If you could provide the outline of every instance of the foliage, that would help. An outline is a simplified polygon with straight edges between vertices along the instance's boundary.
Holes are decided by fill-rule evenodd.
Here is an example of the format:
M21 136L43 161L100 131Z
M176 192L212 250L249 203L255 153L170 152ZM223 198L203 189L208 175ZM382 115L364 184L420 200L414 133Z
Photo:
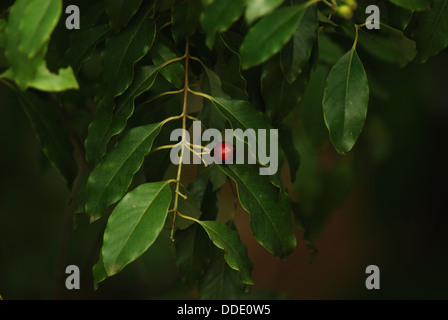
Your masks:
M176 257L182 277L189 286L199 288L200 298L233 298L253 283L251 278L252 264L231 216L226 222L218 214L217 195L226 183L236 187L235 197L250 216L250 227L255 239L274 256L285 259L294 251L297 243L294 224L304 231L304 241L313 252L315 248L310 236L309 213L313 211L306 200L324 197L313 190L314 159L302 158L307 171L299 170L300 153L320 146L329 138L338 154L345 155L351 151L362 132L368 111L371 81L362 60L374 58L404 67L411 62L423 63L448 45L448 0L416 1L392 0L381 6L387 13L381 16L381 30L366 30L365 3L317 0L301 1L188 0L184 1L77 1L81 11L81 30L65 30L62 0L17 0L0 8L0 82L16 94L50 162L67 181L75 213L87 215L93 224L99 219L107 220L98 261L92 269L96 287L141 256L167 228L175 241ZM279 129L280 167L289 169L290 175L259 176L259 164L227 164L199 165L197 177L187 186L182 185L183 162L175 166L168 161L170 132L176 128L190 129L191 121L198 118L206 128ZM349 171L344 165L324 174L326 180L342 176L344 185L348 183ZM317 110L306 109L311 86L322 108ZM286 185L295 183L297 174L300 202ZM316 128L325 127L329 130L324 136L315 134ZM300 142L293 142L297 129L301 134ZM204 146L191 145L192 150L204 151ZM350 15L340 13L342 7L350 9ZM172 166L176 168L177 175L170 176Z

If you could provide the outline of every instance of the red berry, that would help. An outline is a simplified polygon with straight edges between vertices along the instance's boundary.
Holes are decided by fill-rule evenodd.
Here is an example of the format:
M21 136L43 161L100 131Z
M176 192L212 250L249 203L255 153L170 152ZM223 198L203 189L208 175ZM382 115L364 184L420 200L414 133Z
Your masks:
M230 162L231 159L233 159L234 153L234 147L231 143L223 142L222 143L217 145L212 151L212 156L216 159L221 161L221 163L225 163Z

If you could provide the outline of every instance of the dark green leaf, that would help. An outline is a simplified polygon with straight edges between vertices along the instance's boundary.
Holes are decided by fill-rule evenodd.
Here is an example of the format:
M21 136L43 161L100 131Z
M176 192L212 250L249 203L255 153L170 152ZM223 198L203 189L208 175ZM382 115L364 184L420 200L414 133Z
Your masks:
M260 20L255 26L251 28L244 40L240 48L240 52L242 61L242 67L246 69L260 64L267 60L281 49L288 41L292 36L299 25L304 15L306 7L302 5L300 6L291 6L278 9L269 15Z
M279 142L288 162L289 166L291 181L294 182L296 178L296 175L300 165L300 155L295 147L293 135L289 128L282 124L279 128Z
M448 0L433 0L433 5L429 11L415 13L416 22L412 33L411 34L411 38L417 42L417 49L418 53L416 59L418 62L422 63L426 62L429 58L437 54L442 50L447 47L448 43Z
M131 19L137 12L143 0L105 0L105 7L107 15L109 16L111 28L116 32L120 31L124 27L128 24Z
M87 185L87 195L86 212L91 218L92 222L100 218L104 213L106 208L120 199L124 194L132 181L133 175L140 169L144 158L150 151L154 140L161 128L162 124L158 123L134 128L126 132L115 147L106 156L104 162L94 169L89 178Z
M162 229L166 218L171 200L171 192L168 181L158 182L143 184L127 194L118 204L110 216L105 230L102 251L102 255L104 266L108 276L112 276L122 270L125 266L139 257L154 243Z
M323 102L323 108L325 121L330 134L330 138L335 148L340 154L344 154L350 151L354 145L363 127L367 112L369 96L369 88L366 74L363 66L354 48L347 53L334 65L329 74L326 83Z
M207 234L199 225L195 224L184 230L178 230L175 235L176 261L183 279L189 286L193 287L204 273L207 266L210 260L211 248Z
M85 29L83 29L74 33L70 38L70 45L66 52L64 60L67 64L71 65L77 74L82 65L89 57L93 52L98 43L103 40L109 31L109 27L106 25L100 25Z
M151 48L155 37L156 31L155 22L147 17L150 11L143 12L124 29L118 34L113 35L106 40L104 49L102 62L103 70L103 86L110 97L114 98L122 94L129 86L134 76L134 64L147 54ZM114 106L107 106L110 108Z
M199 282L199 296L201 300L228 300L239 299L243 290L243 286L239 278L237 271L229 267L225 260L223 251L214 246L211 260L205 274Z
M409 62L413 61L417 53L416 47L416 43L404 36L403 32L386 25L382 23L382 26L387 29L385 30L389 33L391 45L397 52L398 56L398 60L400 67L406 66Z
M200 224L204 229L214 244L225 252L225 259L228 265L233 269L239 271L240 281L246 284L252 285L253 283L251 279L252 263L249 259L247 253L247 248L244 243L240 240L238 232L217 221L199 221Z
M226 0L215 0L213 3L206 7L206 9L202 12L201 17L201 25L207 36L206 42L208 47L211 49L213 46L215 39L216 32L220 32L225 31L241 16L246 2L245 0L234 0L230 1Z
M250 224L252 232L259 243L276 256L280 258L286 258L295 248L296 244L296 240L293 227L291 209L289 208L287 196L283 194L280 202L279 199L279 191L271 182L268 176L259 175L258 166L254 165L220 165L219 168L237 184L238 196L242 207L250 214L251 220Z
M295 31L292 38L280 52L280 60L283 73L288 83L292 84L301 73L305 71L312 52L317 39L318 32L317 5L313 5L308 7L299 25Z
M113 112L105 104L104 100L100 101L97 106L98 112L97 118L90 124L88 135L85 142L86 154L88 161L94 165L97 165L105 153L107 144L112 137L120 133L125 127L127 121L134 111L134 102L137 97L144 92L150 89L153 85L160 68L153 66L149 66L139 69L132 84L125 94L118 99L117 106Z
M176 62L165 67L161 72L165 79L172 84L177 88L183 87L185 71L184 66L180 62ZM156 40L150 54L155 65L161 65L166 62L172 59L177 58L177 55L167 46L161 42L157 41Z
M172 21L173 25L172 30L173 36L176 42L192 35L193 35L200 25L200 15L203 9L202 2L201 0L190 0L188 1L180 2L172 7Z
M73 148L59 117L55 109L46 102L42 100L37 96L31 93L26 93L17 96L41 144L42 150L52 164L67 181L70 188L76 175L76 164L73 155Z

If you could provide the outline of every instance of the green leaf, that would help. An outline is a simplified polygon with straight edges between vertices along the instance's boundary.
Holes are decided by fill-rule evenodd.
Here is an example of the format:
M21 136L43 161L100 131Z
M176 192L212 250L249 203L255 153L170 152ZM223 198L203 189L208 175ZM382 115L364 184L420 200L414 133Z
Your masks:
M206 7L202 13L200 18L202 27L205 32L207 37L206 42L207 46L211 49L213 46L215 39L216 32L220 32L225 31L242 15L246 0L234 0L230 1L226 0L215 0L213 3Z
M29 59L30 58L34 57L49 40L52 33L59 19L62 12L62 0L25 0L26 6L21 16L22 23L19 24L20 42L18 49L22 52L26 54ZM16 2L25 1L23 0L19 0Z
M172 30L173 36L176 42L178 42L194 34L200 25L200 15L203 10L202 0L190 0L188 1L180 2L172 7L172 21L173 25Z
M94 290L97 290L98 288L98 284L106 279L108 276L104 266L103 259L101 251L100 254L99 261L93 266L92 271L94 279Z
M131 129L124 134L116 146L108 153L103 162L99 166L95 168L89 177L86 190L87 194L86 212L91 218L91 222L100 218L104 213L106 208L120 199L124 194L132 181L133 176L140 168L143 162L144 157L150 152L153 142L162 127L162 123L156 123Z
M199 221L200 224L204 229L216 247L217 247L225 251L225 259L228 265L233 269L239 271L240 281L249 285L253 284L251 277L252 267L253 269L252 263L248 257L247 252L247 248L244 243L240 240L238 232L217 221Z
M15 2L10 11L8 24L5 31L5 43L6 41L5 55L9 62L11 67L3 76L15 81L21 90L26 90L34 79L39 70L42 72L42 67L45 63L44 59L47 52L49 38L55 27L60 15L61 5L61 1L52 1L46 0L41 2L34 0L30 1L20 0ZM32 21L29 25L21 22ZM34 26L33 30L29 26ZM36 11L30 11L31 9Z
M417 55L416 44L413 40L411 40L404 36L403 32L399 30L393 28L384 24L380 24L387 29L388 34L389 32L391 46L397 51L398 57L398 62L400 67L402 68L412 61L413 61L416 55Z
M102 62L103 70L103 86L110 97L114 98L122 94L130 85L134 76L134 64L146 55L152 47L156 32L156 28L154 20L147 18L151 10L147 10L143 12L124 29L118 34L113 35L106 40L104 49Z
M282 4L285 0L252 0L247 2L247 6L245 14L245 18L248 24L252 24L255 20L268 14Z
M131 19L137 12L143 0L105 0L105 7L107 15L109 16L111 28L116 32L118 32L124 27L128 24Z
M259 175L258 166L254 165L243 165L219 165L219 168L237 184L238 197L242 206L250 215L250 227L257 241L270 252L280 258L286 258L295 248L296 244L296 240L293 227L291 209L289 208L287 195L283 193L281 201L279 201L279 191L271 182L268 176Z
M185 199L181 196L179 196L178 201L178 211L182 214L198 219L201 215L201 201L187 190L185 188L181 187L179 191L184 195L188 197ZM191 226L194 222L191 220L176 218L175 223L175 229L182 230L186 229ZM171 229L172 225L173 215L169 216L166 222L166 226ZM174 197L173 199L172 207L174 207Z
M292 84L297 78L306 68L315 44L317 40L318 31L317 8L315 4L306 9L305 13L299 25L295 31L292 38L280 52L280 60L283 73L289 84Z
M144 92L150 89L153 85L157 75L161 67L147 66L138 70L134 80L129 89L118 99L116 109L112 111L104 105L104 100L100 101L97 106L98 112L97 118L90 124L87 138L85 144L87 160L95 166L99 163L106 151L106 147L111 138L121 132L125 127L127 121L134 111L134 102L137 97Z
M289 166L291 181L294 182L296 178L296 175L300 165L300 156L296 148L295 149L294 138L290 128L282 124L279 128L279 142L288 162Z
M194 286L205 272L207 266L210 261L211 249L210 242L206 233L199 225L195 224L184 230L179 230L175 233L176 263L182 276L183 281L187 283L190 287Z
M225 260L223 251L216 247L213 247L212 257L209 265L204 275L199 282L199 298L202 300L232 300L239 299L243 290L243 286L239 278L238 272L229 267Z
M86 29L82 29L70 36L70 45L67 50L65 54L64 61L67 64L71 65L77 74L78 72L84 62L90 57L98 43L102 41L110 31L108 25L102 25L96 26Z
M315 65L315 60L311 61L306 65L304 70L300 74L296 75L295 81L290 84L287 77L283 76L279 56L275 56L263 65L261 77L261 86L263 98L266 104L266 113L274 125L280 123L293 109L297 107L302 97L310 78Z
M255 26L250 29L241 46L240 51L243 69L245 69L261 64L279 51L288 41L293 35L295 30L299 25L305 13L306 6L301 5L299 6L291 6L278 9L269 15L260 20Z
M24 93L17 96L35 132L37 137L41 144L42 151L46 155L50 162L67 181L70 188L76 175L76 164L73 155L73 149L69 139L58 115L54 107L50 106L47 102L41 100L38 96L31 93Z
M113 211L110 216L105 230L102 251L102 256L105 269L109 277L121 271L125 266L139 257L154 243L162 229L167 216L172 194L169 185L167 181L148 183L141 185L129 193L121 200Z
M429 58L435 55L448 46L448 0L433 0L433 5L429 11L415 13L416 22L415 26L411 34L411 38L417 42L417 47L418 53L415 61L422 63L426 62Z
M44 62L37 72L33 80L29 82L29 86L36 89L49 92L59 92L71 89L79 89L78 83L71 67L60 69L58 74L54 74L49 71Z
M369 89L367 77L363 66L354 48L347 53L334 65L329 74L326 83L323 101L323 107L325 122L330 133L330 138L338 153L344 154L350 151L354 145L364 125L367 112L369 96Z
M424 11L429 9L430 7L430 1L428 0L388 0L398 6L408 9L418 11Z
M161 72L165 79L172 84L178 89L183 87L185 72L184 66L180 62L176 62L165 67ZM169 60L174 59L178 57L170 48L161 42L157 41L156 40L150 54L153 61L155 65L161 65Z

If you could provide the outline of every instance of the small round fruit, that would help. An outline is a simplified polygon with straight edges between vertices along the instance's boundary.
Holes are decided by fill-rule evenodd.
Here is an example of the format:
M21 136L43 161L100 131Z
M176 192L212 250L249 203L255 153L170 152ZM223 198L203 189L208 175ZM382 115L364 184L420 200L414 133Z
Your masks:
M346 0L344 1L352 10L353 11L357 9L358 5L356 0Z
M230 162L231 158L232 160L234 156L234 147L231 143L223 142L219 144L211 151L211 155L216 159L222 163L225 163Z
M351 7L347 5L341 5L343 6L339 6L336 10L338 14L338 15L347 20L348 20L353 17L353 12Z

